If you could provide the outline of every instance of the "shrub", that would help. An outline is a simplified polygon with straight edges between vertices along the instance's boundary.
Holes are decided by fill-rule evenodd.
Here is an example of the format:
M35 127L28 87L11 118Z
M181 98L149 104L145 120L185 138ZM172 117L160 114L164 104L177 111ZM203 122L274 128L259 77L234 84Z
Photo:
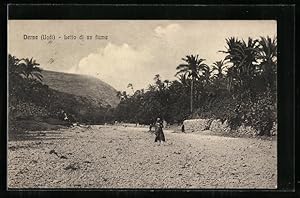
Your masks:
M245 116L244 121L247 125L251 126L257 130L259 131L258 135L266 135L270 136L271 134L270 132L273 126L273 122L277 122L277 113L276 102L271 95L272 94L268 91L258 96L257 100L253 103L251 105L248 109L248 111L244 114Z

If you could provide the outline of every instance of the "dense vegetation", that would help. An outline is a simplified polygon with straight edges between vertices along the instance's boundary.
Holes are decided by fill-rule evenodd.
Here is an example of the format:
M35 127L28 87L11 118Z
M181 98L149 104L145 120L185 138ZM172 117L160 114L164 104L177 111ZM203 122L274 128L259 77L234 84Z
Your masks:
M120 102L116 108L91 98L58 91L50 88L43 81L43 76L39 64L32 59L19 59L9 54L9 101L10 119L31 119L36 116L62 119L61 111L66 112L70 122L81 122L95 124L115 121L148 124L153 123L158 116L172 124L180 123L189 118L199 118L220 119L223 123L226 119L231 129L235 129L243 124L257 129L260 135L269 135L274 122L277 121L276 97L277 89L276 83L277 69L277 40L263 37L256 39L249 38L245 41L233 37L226 39L226 50L218 52L226 54L225 59L217 61L212 65L207 65L204 58L194 55L188 55L182 59L182 64L174 67L174 74L178 79L171 81L163 78L158 74L154 76L154 82L144 89L134 91L134 85L129 82L128 86L134 93L130 95L124 91L117 92ZM40 110L28 115L24 113L18 113L25 103L31 105Z
M150 85L146 90L136 90L132 96L124 92L118 92L121 102L114 111L115 119L119 121L130 122L135 122L149 124L153 122L157 117L161 117L170 123L179 123L188 118L208 118L219 119L223 121L227 120L231 128L234 129L243 124L247 126L251 126L259 131L259 135L270 135L270 131L274 123L277 119L277 111L276 107L277 101L276 95L277 91L276 81L277 71L277 40L263 37L256 39L248 38L247 42L234 37L226 39L227 46L225 51L219 51L226 54L225 60L216 61L212 66L205 65L205 59L199 57L199 55L189 55L183 58L183 63L176 67L177 72L175 75L179 79L172 81L162 79L158 73L154 78L154 83ZM129 84L132 89L134 85Z
M106 104L104 105L99 101L97 105L93 99L62 92L49 88L48 85L43 83L43 76L38 63L32 59L19 59L14 56L9 55L9 118L14 121L23 119L31 120L37 118L54 118L59 120L63 120L63 112L65 112L68 118L68 123L76 122L89 123L103 123L108 120L112 120L112 107Z

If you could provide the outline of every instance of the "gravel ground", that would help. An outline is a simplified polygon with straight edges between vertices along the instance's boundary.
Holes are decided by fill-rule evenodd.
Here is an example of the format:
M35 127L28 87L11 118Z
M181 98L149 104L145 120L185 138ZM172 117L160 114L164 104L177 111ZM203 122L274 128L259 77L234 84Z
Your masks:
M11 138L8 144L8 188L15 188L277 188L277 145L276 140L264 140L252 138L235 138L212 135L208 132L192 134L176 133L170 130L165 130L166 141L164 145L154 144L154 135L148 132L146 128L141 128L117 126L93 126L89 128L77 127L53 131L31 132L24 136Z

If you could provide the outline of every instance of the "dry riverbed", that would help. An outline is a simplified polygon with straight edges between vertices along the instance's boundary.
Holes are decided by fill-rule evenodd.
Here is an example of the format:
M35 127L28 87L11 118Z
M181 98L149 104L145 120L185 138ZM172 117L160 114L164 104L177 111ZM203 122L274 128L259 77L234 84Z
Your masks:
M31 132L26 135L11 139L8 143L8 188L15 188L276 188L277 184L277 148L276 140L264 140L253 138L235 138L212 135L208 132L194 134L174 133L165 129L166 143L160 146L154 143L154 135L148 132L147 128L115 126L92 126L88 128L80 127L50 131Z

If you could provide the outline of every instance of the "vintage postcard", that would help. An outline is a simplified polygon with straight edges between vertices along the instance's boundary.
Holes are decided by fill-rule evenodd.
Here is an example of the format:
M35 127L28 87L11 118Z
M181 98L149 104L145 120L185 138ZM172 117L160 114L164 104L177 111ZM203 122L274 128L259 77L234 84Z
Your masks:
M56 189L73 188L104 189L108 188L189 189L277 189L277 22L273 20L8 20L8 163L7 184L9 189L38 188Z

